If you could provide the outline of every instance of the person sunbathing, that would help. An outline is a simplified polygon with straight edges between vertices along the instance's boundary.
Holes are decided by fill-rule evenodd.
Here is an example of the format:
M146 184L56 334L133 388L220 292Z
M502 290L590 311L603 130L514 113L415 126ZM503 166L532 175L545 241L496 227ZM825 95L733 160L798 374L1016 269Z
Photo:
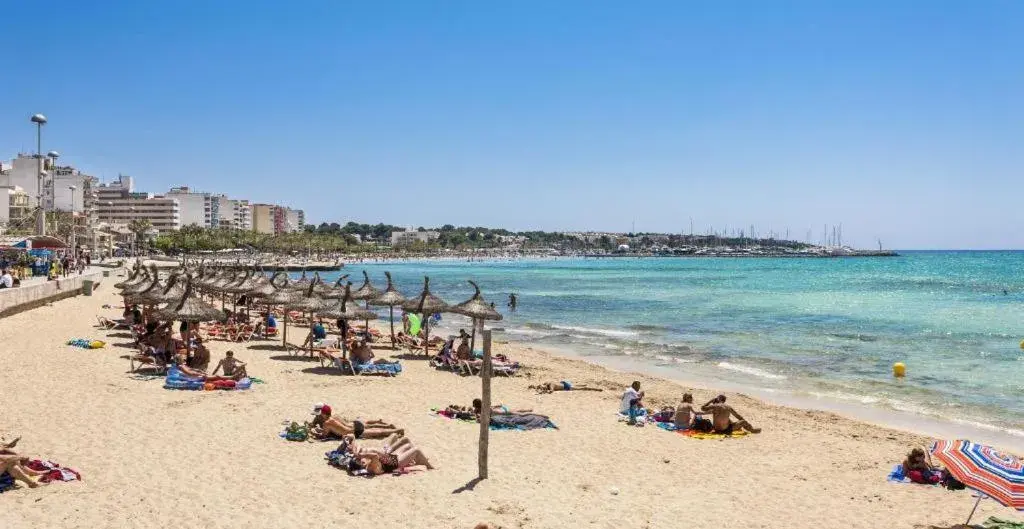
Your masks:
M302 348L310 347L315 343L327 339L327 331L322 322L323 321L317 321L310 327L310 331L302 345Z
M941 482L944 476L942 470L930 464L924 450L920 448L914 448L909 453L903 463L903 468L906 475L912 482L922 484L936 484Z
M382 448L363 447L356 444L354 436L349 435L344 437L343 445L347 445L347 449L358 463L372 475L380 475L416 465L421 465L429 470L435 468L423 452L404 436L388 436Z
M191 358L188 363L188 366L205 372L210 361L210 353L208 349L204 344L202 338L196 336L194 339L194 350Z
M705 413L697 410L693 404L693 396L689 393L683 393L682 402L673 410L672 419L677 429L684 430L688 429L703 432L709 432L713 430L713 425L711 421L702 417Z
M357 340L349 355L353 363L358 364L364 364L371 361L374 357L374 354L371 346L364 340Z
M446 410L460 418L464 417L468 418L479 419L482 412L482 400L478 398L473 400L470 407L466 407L455 405L449 405ZM502 414L508 415L515 414L521 414L532 413L533 409L519 409L513 410L502 404L491 406L491 415Z
M754 427L734 410L731 406L727 405L725 395L719 395L702 406L701 411L712 414L713 432L722 434L729 435L738 427L751 433L760 433L762 429ZM739 420L734 423L731 419L733 415Z
M0 455L0 475L8 474L17 481L20 481L30 488L36 488L42 484L32 477L44 475L44 472L35 471L28 467L30 459L16 454L10 454L8 455Z
M247 377L247 373L245 368L246 364L234 358L234 351L227 351L224 358L218 363L210 377L215 377L218 371L223 369L224 377L237 381Z
M562 380L564 381L552 382L547 382L542 384L532 385L528 386L528 389L533 389L542 394L547 393L551 393L559 391L604 391L600 388L590 387L586 385L575 385L568 381Z
M311 435L317 438L336 437L342 438L347 435L351 435L358 439L382 439L394 434L403 435L405 429L400 429L381 420L362 421L354 420L350 422L338 417L330 417L330 406L325 406L326 416L323 412L314 419L314 425L321 417L325 417L322 422L322 426L312 428Z

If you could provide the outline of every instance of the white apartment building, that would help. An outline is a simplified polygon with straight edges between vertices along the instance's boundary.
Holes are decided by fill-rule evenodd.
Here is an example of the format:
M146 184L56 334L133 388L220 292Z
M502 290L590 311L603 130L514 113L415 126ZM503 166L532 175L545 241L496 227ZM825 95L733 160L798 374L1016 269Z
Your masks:
M187 185L170 189L164 196L168 198L178 199L181 226L197 226L207 228L215 228L219 223L219 215L218 210L219 202L218 198L210 193L192 191Z
M391 235L391 242L392 246L401 246L410 245L416 242L428 243L439 238L439 232L433 231L423 231L409 230L407 231L394 231Z
M245 230L252 230L252 225L249 200L230 199L223 195L219 199L219 226L223 228Z

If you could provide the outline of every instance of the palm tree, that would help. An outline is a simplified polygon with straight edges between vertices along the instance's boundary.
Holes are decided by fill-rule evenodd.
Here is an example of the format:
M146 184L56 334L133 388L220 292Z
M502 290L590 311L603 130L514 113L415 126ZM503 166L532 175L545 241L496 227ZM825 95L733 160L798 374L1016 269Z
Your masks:
M129 222L128 227L133 235L133 244L132 253L135 254L137 243L140 239L145 241L147 234L152 227L152 223L147 219L134 219Z

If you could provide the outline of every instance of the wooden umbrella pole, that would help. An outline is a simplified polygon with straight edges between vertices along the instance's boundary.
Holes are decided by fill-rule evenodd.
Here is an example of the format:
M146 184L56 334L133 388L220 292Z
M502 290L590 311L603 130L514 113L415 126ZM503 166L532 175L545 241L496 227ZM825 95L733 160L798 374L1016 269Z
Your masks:
M969 525L971 520L977 509L979 505L981 500L984 496L982 493L978 492L978 498L967 519L964 525Z
M394 311L393 313L394 306L389 306L390 327L391 333L391 340L392 350L397 350L396 344L394 328Z
M481 373L482 385L479 444L478 461L479 479L488 479L488 457L489 429L491 410L491 331L486 330L482 332L483 339L484 359Z

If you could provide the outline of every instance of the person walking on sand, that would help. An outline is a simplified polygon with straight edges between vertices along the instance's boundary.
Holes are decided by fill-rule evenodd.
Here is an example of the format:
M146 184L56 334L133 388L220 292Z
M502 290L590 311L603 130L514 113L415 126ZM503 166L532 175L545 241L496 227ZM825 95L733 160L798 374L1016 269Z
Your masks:
M701 410L712 414L713 431L720 434L731 435L737 426L751 433L761 433L761 428L755 428L730 406L726 404L726 399L725 395L719 395L701 407ZM731 419L734 415L738 421L734 423Z

